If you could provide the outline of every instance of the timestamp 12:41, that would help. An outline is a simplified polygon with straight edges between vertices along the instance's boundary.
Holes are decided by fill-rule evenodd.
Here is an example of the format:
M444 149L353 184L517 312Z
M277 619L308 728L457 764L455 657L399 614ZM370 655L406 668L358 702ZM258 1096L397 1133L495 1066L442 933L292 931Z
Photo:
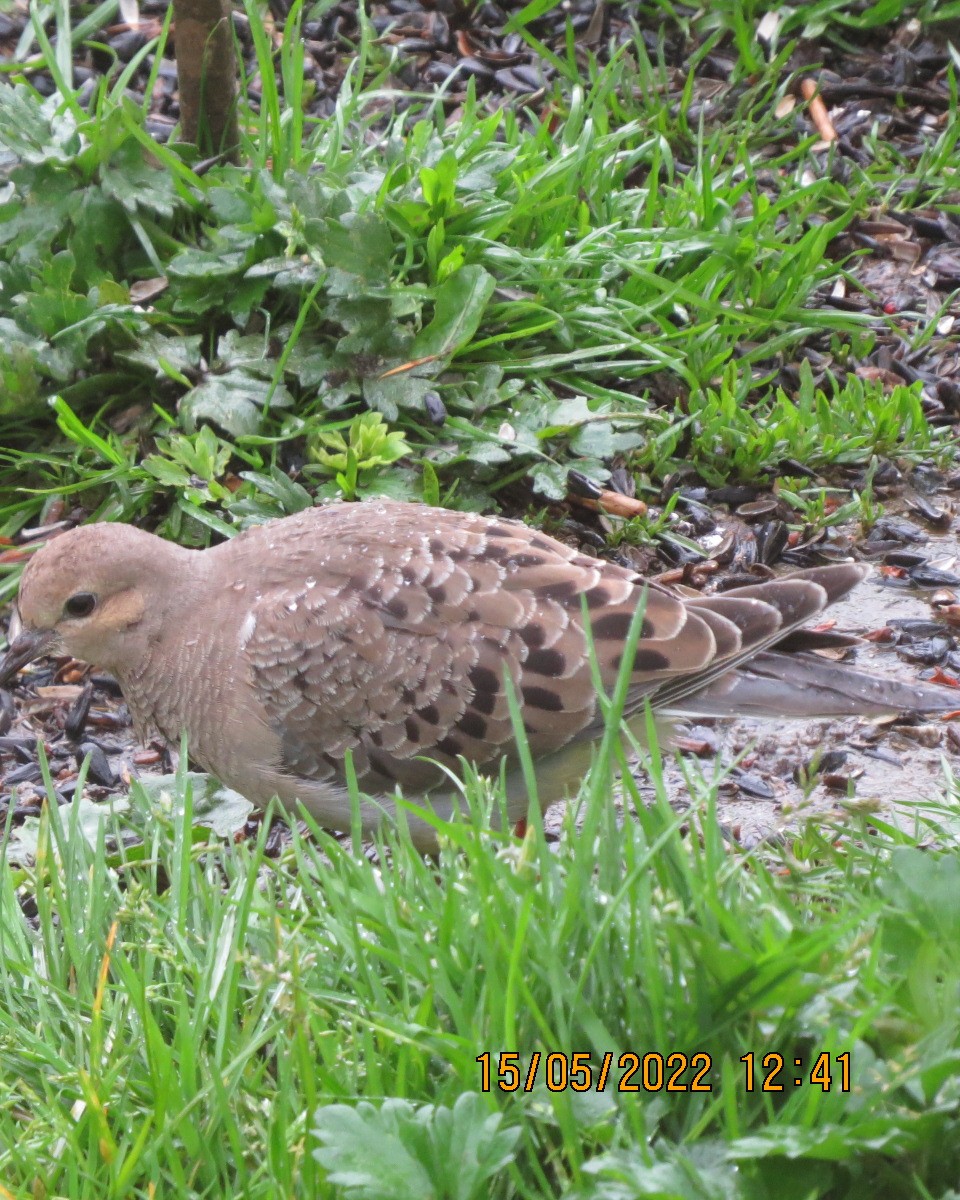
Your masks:
M850 1092L850 1053L846 1052L832 1056L825 1051L818 1054L805 1078L800 1074L791 1072L784 1056L777 1052L768 1052L760 1058L761 1081L756 1070L757 1055L751 1052L741 1056L740 1061L745 1064L745 1085L748 1092L758 1089L765 1092L781 1092L790 1086L799 1087L806 1083L820 1086L824 1092L838 1088L842 1092ZM796 1072L803 1072L803 1059L793 1058L792 1064ZM830 1063L836 1064L833 1071Z

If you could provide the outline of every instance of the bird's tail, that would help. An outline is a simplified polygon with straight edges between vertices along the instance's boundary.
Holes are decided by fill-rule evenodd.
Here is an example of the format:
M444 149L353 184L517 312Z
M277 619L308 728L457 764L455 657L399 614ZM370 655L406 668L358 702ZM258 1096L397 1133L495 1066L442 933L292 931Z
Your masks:
M759 653L736 669L723 674L699 691L679 699L667 708L673 715L694 716L728 716L732 714L765 718L778 717L821 718L858 715L871 717L910 712L942 713L960 709L960 690L933 684L917 684L891 679L808 653L784 653L773 650Z

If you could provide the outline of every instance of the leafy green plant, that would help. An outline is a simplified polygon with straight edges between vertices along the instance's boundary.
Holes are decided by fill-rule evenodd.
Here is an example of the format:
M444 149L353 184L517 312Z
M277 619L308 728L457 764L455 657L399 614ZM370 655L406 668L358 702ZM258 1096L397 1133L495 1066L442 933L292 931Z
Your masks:
M897 385L888 391L883 386L848 375L844 383L828 378L828 391L815 385L812 369L804 359L799 366L800 386L792 398L781 388L757 400L751 397L753 383L730 364L718 388L691 395L684 407L691 424L674 427L666 452L673 454L683 438L690 437L690 457L706 480L719 483L733 471L740 479L762 478L784 459L794 459L812 467L867 461L874 455L916 458L949 453L954 442L949 432L935 430L927 422L921 400L920 385Z
M308 435L308 452L312 460L320 464L333 474L346 499L355 499L362 476L395 462L411 452L402 432L390 430L379 413L369 412L358 415L351 421L345 438L338 430L317 430Z
M868 181L845 193L827 178L808 181L804 145L781 155L777 188L757 172L757 155L780 127L771 114L778 67L737 100L736 136L723 124L698 130L659 102L658 70L639 39L584 76L568 61L548 119L484 113L468 91L460 123L450 127L434 102L396 120L374 152L362 135L372 119L360 81L384 78L368 25L334 123L303 122L296 49L288 39L276 53L254 4L247 6L264 80L276 64L284 81L249 118L251 169L216 165L198 176L184 147L155 147L119 91L103 90L89 114L61 97L68 119L24 85L4 92L0 137L14 161L12 202L0 225L0 297L21 296L19 308L1 309L0 376L37 412L54 389L83 418L93 396L110 407L148 399L191 434L210 424L238 448L278 447L318 422L349 420L364 408L379 412L436 471L441 488L454 481L474 506L524 474L546 498L561 498L569 463L602 481L611 455L639 450L639 465L667 463L681 439L653 419L646 383L668 378L698 406L739 352L738 402L757 390L751 379L818 330L839 342L869 336L850 315L809 305L815 288L838 272L826 251L832 237L869 202ZM726 459L711 422L710 401L703 416L718 451L703 456L716 472L745 469L754 444ZM211 492L200 509L223 530L234 520L227 497ZM275 502L248 489L234 500L250 514ZM427 414L432 392L440 396L448 418L440 433ZM147 484L131 492L123 510L156 494ZM40 193L48 200L41 223L29 198ZM943 171L949 158L946 143L930 169ZM677 151L693 168L676 172ZM924 432L910 424L904 445ZM276 466L277 448L262 452Z
M674 492L662 509L627 519L619 520L608 515L606 520L613 526L608 534L608 543L614 547L623 544L634 545L654 545L661 539L673 542L684 547L699 552L699 548L696 544L672 529L674 513L680 498L679 492Z
M520 1128L504 1126L502 1114L491 1113L479 1094L464 1091L451 1108L427 1105L418 1107L403 1099L389 1099L379 1108L364 1102L356 1106L330 1105L317 1110L314 1132L322 1144L313 1154L326 1170L330 1183L342 1186L345 1196L363 1200L419 1200L426 1195L442 1200L476 1200L489 1194L487 1183L513 1161Z
M175 434L157 441L157 452L144 458L142 468L165 486L188 490L192 489L198 499L221 502L229 501L230 492L220 481L235 448L218 438L210 426L205 426L194 436Z
M842 500L846 493L839 490L820 487L810 487L807 480L793 480L785 476L778 478L775 486L776 494L796 511L806 528L812 531L856 521L864 532L869 531L883 513L883 506L875 498L872 487L873 470L869 470L863 489L853 493L850 499Z

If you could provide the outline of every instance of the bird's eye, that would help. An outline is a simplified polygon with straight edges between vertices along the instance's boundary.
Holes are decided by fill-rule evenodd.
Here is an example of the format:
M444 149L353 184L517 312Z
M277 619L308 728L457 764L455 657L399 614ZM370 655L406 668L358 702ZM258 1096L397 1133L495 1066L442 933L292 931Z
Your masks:
M80 618L90 615L96 606L96 596L91 593L82 593L75 594L68 598L64 605L64 612L67 617Z

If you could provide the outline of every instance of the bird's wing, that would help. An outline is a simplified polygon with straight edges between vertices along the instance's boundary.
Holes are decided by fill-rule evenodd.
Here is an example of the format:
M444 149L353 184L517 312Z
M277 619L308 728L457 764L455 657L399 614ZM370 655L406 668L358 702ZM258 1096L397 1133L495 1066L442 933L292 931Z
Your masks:
M518 523L384 505L388 518L360 530L335 527L336 538L328 540L326 522L306 526L297 551L297 578L273 581L256 602L245 624L243 651L251 668L256 696L282 742L285 769L304 778L342 781L345 751L351 750L361 786L370 791L430 787L437 778L436 769L418 760L422 755L452 767L460 754L482 766L496 763L514 744L504 678L512 680L533 754L550 754L598 725L597 707L580 599L586 597L601 674L609 685L615 680L627 631L645 584L634 572L581 554ZM665 680L700 670L717 656L717 642L711 626L671 593L649 588L631 692L633 704Z
M370 506L344 506L291 525L286 561L299 564L263 590L245 625L244 649L259 701L282 742L284 769L306 779L343 782L345 752L351 751L361 787L368 791L429 788L442 776L424 757L452 767L459 756L491 768L515 748L504 679L512 681L533 755L543 757L601 729L581 606L586 603L601 679L608 689L616 680L632 618L642 599L646 606L626 706L628 714L641 708L646 696L659 708L698 691L811 617L862 578L865 567L844 564L711 597L686 600L643 580L629 569L587 556L517 522L383 503L371 521Z

